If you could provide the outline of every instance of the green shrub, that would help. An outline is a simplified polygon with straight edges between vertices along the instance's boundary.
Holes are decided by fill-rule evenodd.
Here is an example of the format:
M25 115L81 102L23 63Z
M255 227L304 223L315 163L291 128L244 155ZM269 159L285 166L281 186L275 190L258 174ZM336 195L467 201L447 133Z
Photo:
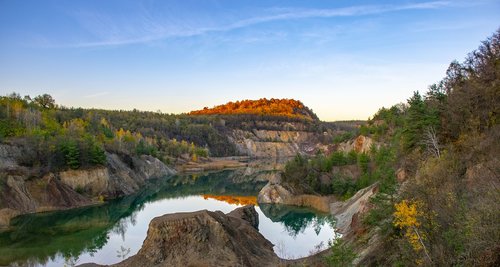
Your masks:
M156 148L143 140L140 140L137 144L135 148L135 151L137 155L149 155L156 156L158 152Z
M357 186L353 179L349 177L334 177L333 176L331 188L332 186L332 193L341 196L348 195L352 194L353 191L357 191Z
M362 153L358 155L357 162L358 166L361 170L363 174L367 174L368 173L368 169L370 161L370 157L366 154L364 153Z
M297 154L294 158L286 163L283 174L284 181L294 184L299 184L302 180L303 182L304 178L308 176L308 163L306 159L299 154Z
M341 143L350 139L354 137L354 133L352 132L345 132L345 133L338 135L333 138L333 143L336 144Z
M355 150L351 150L347 155L347 164L356 164L357 162L358 155L356 151Z
M83 187L79 186L78 185L75 189L75 193L76 192L80 194L82 194L86 191L85 190Z
M0 120L0 138L20 136L25 133L25 129L22 125L15 121L11 120L2 120L4 119Z
M330 161L333 166L342 166L347 165L348 161L346 156L344 152L340 151L335 151L337 152L332 153L329 158Z
M325 257L325 260L328 266L337 267L343 267L354 266L353 262L357 256L355 252L353 251L352 247L343 242L341 239L336 239L331 247L331 254Z
M202 157L208 157L208 150L204 148L196 147L194 153L196 155Z

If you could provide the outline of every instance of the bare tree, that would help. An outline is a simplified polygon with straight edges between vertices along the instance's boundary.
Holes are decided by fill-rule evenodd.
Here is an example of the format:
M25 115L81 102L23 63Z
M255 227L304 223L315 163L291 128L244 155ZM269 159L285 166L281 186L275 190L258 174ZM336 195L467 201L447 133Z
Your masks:
M432 154L439 158L440 156L440 148L439 141L437 137L436 132L433 126L431 126L426 129L423 142L427 147L427 150Z

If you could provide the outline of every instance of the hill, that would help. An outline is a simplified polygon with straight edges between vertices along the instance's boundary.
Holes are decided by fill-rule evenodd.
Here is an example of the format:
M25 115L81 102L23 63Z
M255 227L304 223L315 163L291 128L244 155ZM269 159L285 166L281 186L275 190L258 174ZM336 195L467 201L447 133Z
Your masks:
M223 115L246 114L258 115L281 116L311 120L318 120L318 117L307 107L300 101L292 99L270 99L262 98L258 100L245 100L233 102L229 102L225 104L216 106L212 108L205 107L203 110L190 111L189 115Z

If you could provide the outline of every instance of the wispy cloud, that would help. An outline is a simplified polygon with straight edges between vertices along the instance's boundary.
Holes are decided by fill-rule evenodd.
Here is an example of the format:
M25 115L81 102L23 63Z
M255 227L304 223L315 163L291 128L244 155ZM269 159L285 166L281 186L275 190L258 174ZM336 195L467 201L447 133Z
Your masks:
M112 46L152 42L169 38L198 36L210 33L223 32L249 27L260 24L278 21L295 20L314 18L323 18L346 17L364 16L398 11L435 9L450 6L452 2L446 1L431 1L429 2L399 5L367 5L328 9L312 9L280 8L268 9L264 11L265 15L243 18L219 24L209 23L205 21L187 21L173 14L164 18L155 18L148 9L143 8L137 16L131 17L113 18L105 14L94 12L81 12L77 13L77 19L80 24L90 35L96 41L80 42L62 45L68 47L87 47Z
M105 92L101 92L93 94L82 96L85 98L94 98L110 94L110 92L104 91Z

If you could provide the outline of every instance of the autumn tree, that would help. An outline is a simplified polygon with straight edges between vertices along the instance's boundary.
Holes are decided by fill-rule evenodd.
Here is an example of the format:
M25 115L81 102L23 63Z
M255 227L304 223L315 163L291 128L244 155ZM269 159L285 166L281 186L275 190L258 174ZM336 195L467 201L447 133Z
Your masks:
M400 202L395 204L394 220L393 222L394 226L399 228L404 231L404 235L413 248L415 252L419 252L423 249L427 259L432 262L427 249L424 243L425 235L419 231L419 227L421 224L419 221L418 217L422 215L422 214L418 207L418 202L414 202L403 200Z
M281 116L299 118L311 120L318 120L317 116L308 108L304 106L302 102L291 99L270 99L262 98L258 100L245 100L233 102L229 102L223 105L219 105L212 108L208 108L206 107L200 110L190 112L190 115L203 115L226 114L244 114L267 115Z

